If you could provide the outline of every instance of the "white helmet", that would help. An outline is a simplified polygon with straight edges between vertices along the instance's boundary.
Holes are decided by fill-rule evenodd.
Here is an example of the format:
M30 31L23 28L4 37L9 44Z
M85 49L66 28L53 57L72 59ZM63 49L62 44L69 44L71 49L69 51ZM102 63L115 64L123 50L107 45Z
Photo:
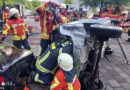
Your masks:
M6 10L9 10L9 7L5 7Z
M73 68L73 59L69 54L65 53L61 53L58 57L58 65L65 71L71 71Z
M128 14L128 11L123 11L122 14Z
M65 4L61 4L60 7L61 8L66 9L66 5Z
M9 12L10 13L10 17L11 17L15 14L20 12L15 8L11 8Z

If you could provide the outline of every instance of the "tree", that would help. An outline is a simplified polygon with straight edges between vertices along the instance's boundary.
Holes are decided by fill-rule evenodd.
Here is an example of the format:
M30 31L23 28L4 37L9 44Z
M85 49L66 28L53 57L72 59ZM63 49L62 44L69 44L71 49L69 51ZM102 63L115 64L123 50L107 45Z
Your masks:
M35 8L39 6L40 4L41 6L41 2L38 0L33 0L32 2L32 6Z
M105 6L106 4L113 5L114 4L115 5L124 6L128 6L128 5L130 2L130 0L102 0ZM92 7L96 7L99 3L100 5L101 0L81 0L82 2L82 4L86 5L90 5Z
M26 8L29 9L33 10L41 4L42 3L38 0L34 0L31 2L28 1L30 0L5 0L5 4L12 7L14 6L14 2L17 6L20 2L20 4L25 5ZM0 0L0 6L3 6L3 0Z
M67 4L73 4L73 1L71 0L64 0L64 3Z

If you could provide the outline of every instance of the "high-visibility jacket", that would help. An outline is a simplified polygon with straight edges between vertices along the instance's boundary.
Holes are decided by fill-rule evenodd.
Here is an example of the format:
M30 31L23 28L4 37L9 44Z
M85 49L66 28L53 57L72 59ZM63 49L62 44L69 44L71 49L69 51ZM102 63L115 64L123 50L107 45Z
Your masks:
M62 13L60 9L59 16L60 14L67 18L67 11L66 10Z
M72 14L70 16L69 22L73 21L77 21L80 20L80 15L76 15Z
M38 72L38 73L35 77L35 81L37 82L41 81L39 82L41 83L45 82L43 83L46 84L51 83L53 76L55 72L58 67L58 64L57 59L59 55L59 54L63 52L63 53L67 53L71 54L72 52L72 44L64 45L66 46L61 46L60 42L56 41L57 42L53 42L48 48L40 57L36 62L36 72ZM41 73L43 74L40 74Z
M3 12L2 16L5 22L8 20L10 15L9 16L9 11L3 11Z
M53 29L54 19L54 18L53 14L46 11L46 5L44 4L42 5L36 9L36 11L40 17L40 21L41 31L41 39L44 39L49 40L50 39L50 35Z
M50 90L80 90L80 84L78 78L76 74L74 74L74 77L69 78L73 80L72 81L71 83L69 82L67 82L67 78L68 78L70 77L66 77L65 72L64 73L63 70L60 68L58 72L56 74L53 81L52 81L51 85ZM68 72L66 72L66 73L70 73Z
M68 22L67 15L63 15L60 11L59 14L60 18L61 16L62 22L61 24L64 24Z
M62 25L68 22L68 20L66 14L64 15L60 12L59 11L59 15L61 19L61 23ZM53 24L53 30L55 30L58 26L59 28L59 25L57 21L56 22L54 26Z
M21 18L17 18L19 19L11 19L7 21L3 30L3 33L2 33L4 37L6 37L8 32L9 31L12 35L12 39L17 41L18 40L22 40L26 39L26 35L28 32L27 27L26 29L26 25L23 19Z

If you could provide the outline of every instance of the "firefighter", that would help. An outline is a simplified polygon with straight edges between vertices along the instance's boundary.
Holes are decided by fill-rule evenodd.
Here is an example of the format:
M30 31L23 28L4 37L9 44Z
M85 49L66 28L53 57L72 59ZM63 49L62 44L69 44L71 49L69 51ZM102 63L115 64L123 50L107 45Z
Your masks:
M48 2L47 2L37 8L36 11L40 17L40 21L41 31L41 42L40 40L41 51L40 55L43 55L41 54L45 52L45 51L48 47L48 46L51 42L50 38L52 30L53 30L53 25L57 24L56 23L55 21L58 21L59 24L61 21L59 16L56 10L56 7L59 6L55 3L51 1L50 1Z
M23 19L18 16L19 12L16 8L11 8L9 12L10 13L10 17L8 21L6 23L2 33L3 35L3 37L1 39L3 42L6 37L8 32L10 32L12 35L13 43L16 47L21 49L22 47L22 46L26 49L30 50L31 49L29 45L28 44L27 37L28 39L28 32L26 26L26 24Z
M66 5L65 4L61 4L60 6L60 10L59 15L62 19L64 23L63 24L67 23L68 19L67 21L67 14Z
M63 53L67 53L72 54L72 44L69 40L65 39L67 40L56 41L51 44L48 48L40 57L40 58L37 59L36 64L36 71L31 73L28 80L30 81L28 82L32 81L36 81L34 82L40 83L46 86L49 86L50 85L52 81L56 71L58 67L57 59L59 55L63 52Z
M70 16L72 11L69 9L67 11L67 18L69 21Z
M70 22L80 20L80 15L78 15L78 9L74 9L74 13L70 15L69 23Z
M123 23L127 22L128 15L128 11L123 11L122 14L122 18L121 22L122 20L121 27L122 25L125 30L126 29L127 32L128 30L128 40L125 41L130 42L130 27L128 26L123 26L125 24Z
M121 24L122 27L123 25L127 20L128 16L128 11L123 11L121 15L121 18L120 18L122 26Z
M9 18L10 14L9 16L9 7L5 7L5 11L3 11L3 16L2 14L4 22L6 23Z
M55 76L54 79L51 84L50 90L80 90L80 83L77 76L76 71L73 66L73 59L69 54L65 53L61 53L58 57L58 63L59 67L60 67Z
M60 6L60 10L59 15L64 15L62 16L67 17L67 13L66 6L65 4L61 4Z
M128 40L126 41L130 42L130 28L129 26L128 33Z

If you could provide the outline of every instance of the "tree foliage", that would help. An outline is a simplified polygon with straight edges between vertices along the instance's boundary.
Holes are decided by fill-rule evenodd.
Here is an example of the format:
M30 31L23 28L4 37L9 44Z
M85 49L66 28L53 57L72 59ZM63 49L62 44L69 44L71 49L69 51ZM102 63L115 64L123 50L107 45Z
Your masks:
M71 0L64 0L64 3L67 4L73 4L73 1Z
M90 5L91 7L95 7L99 4L100 4L101 1L103 1L103 4L106 5L106 4L113 5L126 6L128 6L130 2L130 0L81 0L82 2L82 4L86 5Z
M40 5L42 3L38 0L32 0L32 2L29 2L29 0L5 0L5 5L7 5L13 7L15 3L16 4L18 5L19 4L25 5L26 9L31 9L32 10ZM0 0L0 6L4 5L3 4L3 0Z

